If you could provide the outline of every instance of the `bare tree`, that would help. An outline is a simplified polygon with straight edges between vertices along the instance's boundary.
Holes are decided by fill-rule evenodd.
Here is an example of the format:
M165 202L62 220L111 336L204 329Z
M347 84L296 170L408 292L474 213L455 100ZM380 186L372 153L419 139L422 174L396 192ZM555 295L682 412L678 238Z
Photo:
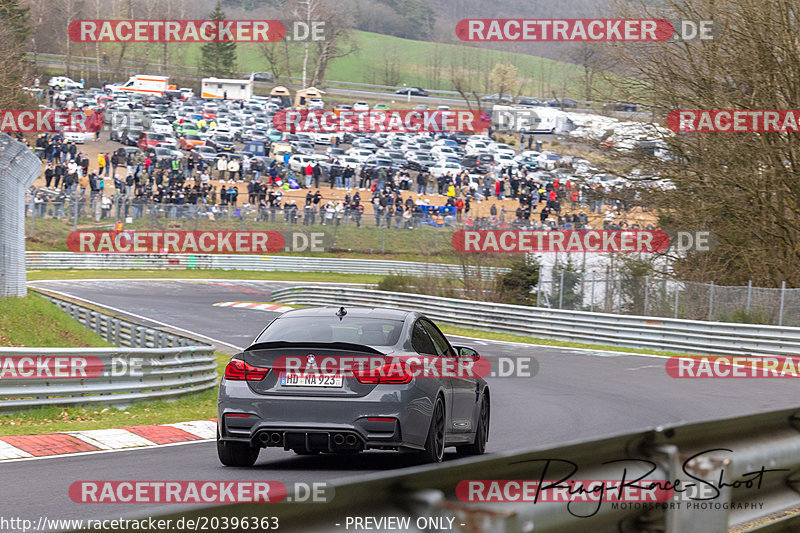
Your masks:
M54 7L60 18L68 23L73 20L79 19L85 0L51 0L50 5ZM64 36L66 55L66 74L69 78L72 74L72 65L73 45L71 40L64 31Z
M784 280L791 286L800 286L800 162L800 145L794 132L736 133L686 133L662 137L675 159L667 162L644 156L635 164L670 182L675 189L655 190L651 196L663 225L673 225L680 229L713 231L717 238L716 248L708 252L691 253L675 258L675 273L685 279L739 285L752 281L777 287ZM652 3L638 0L631 11L631 2L619 2L618 10L621 17L711 20L720 28L717 39L652 43L611 45L611 50L629 76L614 80L625 98L651 104L655 118L663 120L671 111L685 109L733 109L756 110L796 109L800 92L800 52L796 31L796 14L800 9L800 0L763 1L759 0L663 0L656 9Z

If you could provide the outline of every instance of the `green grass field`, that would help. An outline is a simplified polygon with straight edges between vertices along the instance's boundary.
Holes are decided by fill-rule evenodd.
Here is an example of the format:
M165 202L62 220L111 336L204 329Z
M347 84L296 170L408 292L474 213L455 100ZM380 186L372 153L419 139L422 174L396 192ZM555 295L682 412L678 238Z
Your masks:
M100 336L84 327L43 297L34 293L30 293L25 298L0 298L0 347L26 346L49 347L107 347L111 345L103 340Z
M353 54L330 61L325 80L332 80L393 86L416 85L435 90L453 90L451 79L453 71L466 74L476 81L476 91L493 94L497 90L486 84L488 73L498 63L509 63L518 66L521 85L519 92L524 95L550 97L554 94L583 99L582 68L575 64L524 54L500 51L462 44L448 44L412 40L363 31L354 31L352 39L358 49ZM242 72L272 71L259 44L242 43L238 45L237 69ZM198 67L201 44L173 44L168 49L169 64ZM160 44L128 44L124 59L157 64L161 61L163 50ZM292 72L280 75L295 77L302 76L303 43L293 43L289 45ZM100 49L107 52L112 64L117 60L119 45L105 44ZM76 55L94 56L94 45L85 52L77 52Z

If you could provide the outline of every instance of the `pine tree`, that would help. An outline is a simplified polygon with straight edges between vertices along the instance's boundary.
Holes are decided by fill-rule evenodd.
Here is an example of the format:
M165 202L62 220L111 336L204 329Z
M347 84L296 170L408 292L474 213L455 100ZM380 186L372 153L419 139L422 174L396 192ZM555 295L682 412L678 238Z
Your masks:
M202 45L200 65L201 73L205 76L224 78L233 76L236 70L237 45L236 42L210 42ZM226 16L222 9L220 0L218 0L214 10L210 15L208 19L218 21L226 20Z

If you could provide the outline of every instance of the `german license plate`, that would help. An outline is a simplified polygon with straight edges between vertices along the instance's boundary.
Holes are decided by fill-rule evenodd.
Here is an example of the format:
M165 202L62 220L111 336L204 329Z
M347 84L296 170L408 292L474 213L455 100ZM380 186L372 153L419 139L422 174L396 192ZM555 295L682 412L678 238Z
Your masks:
M280 385L287 387L342 387L343 380L341 375L334 375L311 373L280 373Z

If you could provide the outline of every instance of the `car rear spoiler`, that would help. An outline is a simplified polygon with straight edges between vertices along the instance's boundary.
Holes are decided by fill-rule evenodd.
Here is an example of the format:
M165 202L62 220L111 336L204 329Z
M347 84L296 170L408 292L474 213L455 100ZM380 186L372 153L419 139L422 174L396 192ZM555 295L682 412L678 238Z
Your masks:
M352 343L340 342L325 343L315 342L299 342L277 341L254 343L243 351L250 351L264 349L297 348L324 349L342 350L355 351L380 355L385 355L384 353L370 346Z

